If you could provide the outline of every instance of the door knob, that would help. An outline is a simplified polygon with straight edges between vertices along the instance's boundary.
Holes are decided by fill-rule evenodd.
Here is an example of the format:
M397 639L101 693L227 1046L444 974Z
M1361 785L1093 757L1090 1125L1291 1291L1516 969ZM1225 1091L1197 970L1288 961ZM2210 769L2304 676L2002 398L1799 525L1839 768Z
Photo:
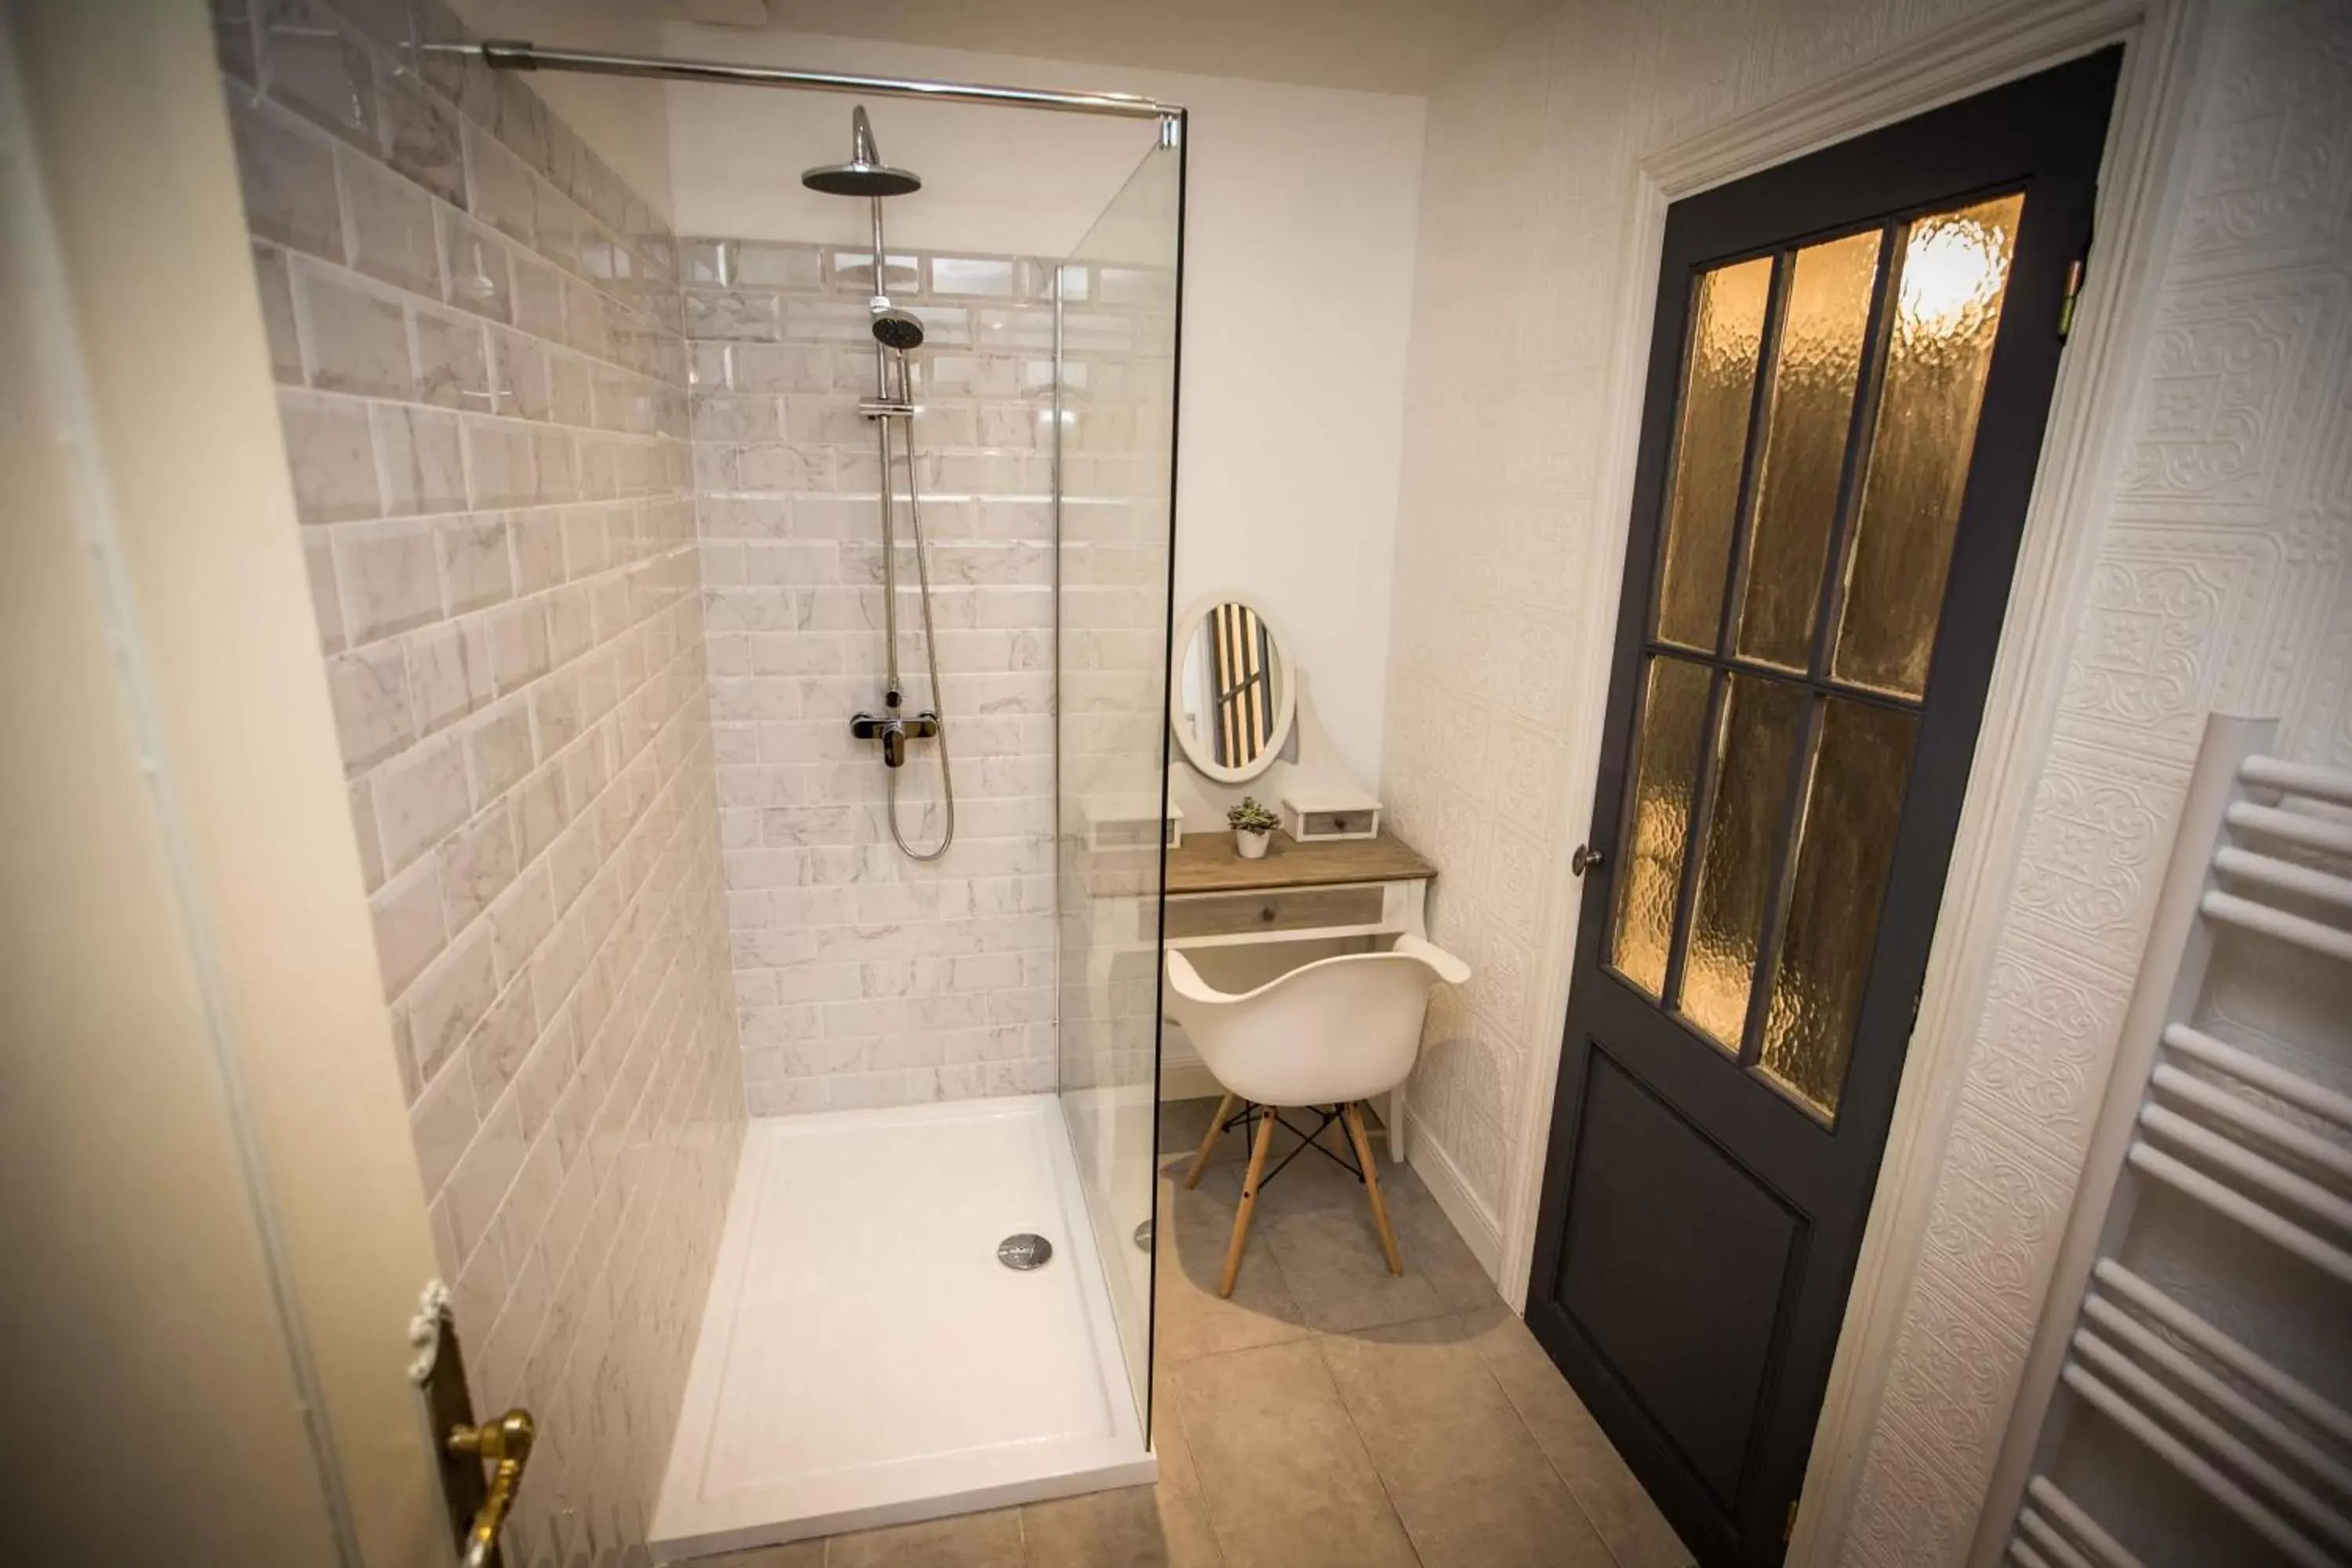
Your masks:
M1606 857L1603 850L1586 845L1580 845L1571 856L1570 868L1572 874L1580 878L1589 870L1601 866Z
M535 1422L527 1411L517 1408L487 1424L452 1428L445 1441L452 1453L469 1454L495 1465L488 1490L467 1531L462 1561L466 1568L484 1568L497 1560L499 1534L521 1483L535 1438Z

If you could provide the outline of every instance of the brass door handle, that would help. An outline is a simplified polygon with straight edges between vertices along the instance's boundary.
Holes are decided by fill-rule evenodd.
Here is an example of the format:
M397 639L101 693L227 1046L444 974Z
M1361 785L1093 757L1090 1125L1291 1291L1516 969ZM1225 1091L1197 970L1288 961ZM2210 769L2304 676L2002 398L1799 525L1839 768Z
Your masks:
M473 1455L495 1465L488 1493L467 1533L462 1562L466 1568L486 1568L496 1557L500 1531L521 1484L535 1437L535 1422L527 1411L517 1407L487 1424L452 1428L445 1441L452 1453Z

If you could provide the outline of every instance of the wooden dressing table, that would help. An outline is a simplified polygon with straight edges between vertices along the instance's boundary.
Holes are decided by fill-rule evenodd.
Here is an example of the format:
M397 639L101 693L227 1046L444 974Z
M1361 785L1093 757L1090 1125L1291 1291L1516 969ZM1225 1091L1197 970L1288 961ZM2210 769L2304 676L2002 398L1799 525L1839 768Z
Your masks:
M1246 790L1282 808L1288 824L1378 821L1379 803L1359 785L1320 721L1293 650L1264 607L1234 592L1214 592L1195 602L1172 626L1166 711L1174 748L1159 811L1141 813L1142 833L1103 834L1090 822L1080 881L1098 903L1092 930L1106 948L1114 930L1133 944L1128 953L1151 948L1152 893L1160 892L1160 947L1185 951L1205 972L1213 950L1228 950L1209 983L1244 992L1328 953L1370 950L1406 934L1426 939L1423 909L1434 866L1394 835L1299 840L1276 827L1265 858L1241 859L1230 831L1187 832L1160 864L1162 814L1177 822L1226 823ZM1162 1023L1160 1089L1163 1099L1217 1094L1221 1088L1189 1046L1173 1047ZM1389 1094L1385 1114L1391 1158L1405 1159L1404 1089ZM1279 947L1320 942L1323 948L1281 952ZM1131 809L1141 795L1118 797Z
M1250 861L1236 855L1231 832L1188 835L1165 858L1163 945L1183 950L1356 938L1425 937L1425 894L1436 868L1402 840L1385 831L1370 839L1300 843L1277 828L1265 858ZM1405 1090L1401 1087L1390 1095L1384 1110L1391 1158L1402 1162L1405 1155L1403 1116Z

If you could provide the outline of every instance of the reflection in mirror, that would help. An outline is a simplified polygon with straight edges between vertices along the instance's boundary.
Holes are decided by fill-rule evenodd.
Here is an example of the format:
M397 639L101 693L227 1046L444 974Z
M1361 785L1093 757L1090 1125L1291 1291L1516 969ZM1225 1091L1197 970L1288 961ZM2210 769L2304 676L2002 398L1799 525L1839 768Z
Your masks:
M1191 622L1177 668L1174 722L1187 758L1206 774L1237 782L1262 772L1285 742L1290 707L1287 675L1279 644L1262 616L1249 605L1231 601L1211 605Z

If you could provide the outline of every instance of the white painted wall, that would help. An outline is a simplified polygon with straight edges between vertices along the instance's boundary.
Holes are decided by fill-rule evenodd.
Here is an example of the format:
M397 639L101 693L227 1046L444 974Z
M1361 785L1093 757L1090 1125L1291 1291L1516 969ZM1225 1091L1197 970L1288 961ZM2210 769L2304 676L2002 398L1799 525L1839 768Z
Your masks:
M1369 787L1379 778L1385 706L1389 609L1424 105L1423 100L793 34L752 34L677 24L665 30L666 52L863 73L1144 94L1192 110L1176 565L1178 607L1211 589L1237 588L1285 625L1347 766ZM877 99L868 104L884 159L920 173L926 187L887 209L892 247L1064 256L1076 246L1152 142L1152 122ZM847 157L849 99L825 94L678 85L669 88L670 183L678 233L863 242L864 206L804 192L800 170Z

